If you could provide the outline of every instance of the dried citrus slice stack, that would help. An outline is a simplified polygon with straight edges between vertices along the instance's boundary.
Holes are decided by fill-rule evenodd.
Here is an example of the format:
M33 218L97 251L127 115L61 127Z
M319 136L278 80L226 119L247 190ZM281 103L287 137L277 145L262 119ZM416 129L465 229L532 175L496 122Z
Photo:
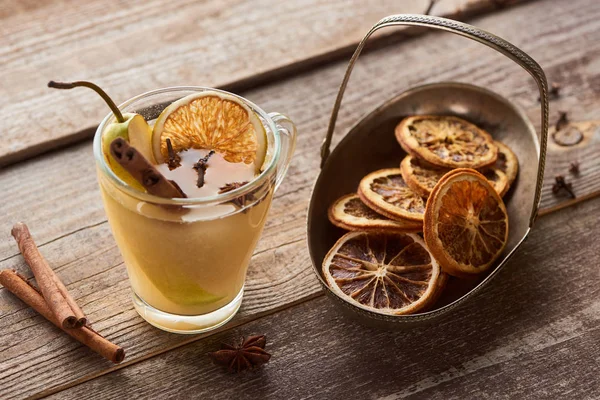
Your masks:
M456 169L446 174L436 185L427 202L424 225L424 238L430 252L448 274L460 277L472 276L486 271L504 250L508 236L508 215L503 201L484 176L472 169Z
M425 210L425 203L421 196L414 192L406 183L403 179L400 168L391 168L376 171L365 176L360 182L358 190L358 194L361 200L369 207L375 211L392 219L402 221L415 221L419 222L423 221L423 214Z
M341 237L326 256L322 265L323 273L327 283L335 293L348 302L364 309L387 315L400 315L413 313L432 305L446 282L447 277L441 270L437 262L427 249L422 239L417 234L351 232Z
M413 314L433 304L445 285L447 274L462 278L473 278L488 270L502 253L507 243L509 222L506 208L501 198L508 190L518 173L518 159L508 146L494 141L489 133L458 117L425 115L407 117L396 126L395 132L397 140L408 154L402 161L399 168L387 168L370 173L361 179L356 193L343 196L329 207L328 216L333 225L352 231L338 240L324 259L322 266L324 278L334 293L349 303L367 310L388 315ZM413 234L423 228L424 237Z
M362 202L357 194L354 193L343 196L333 203L328 212L328 216L331 223L343 229L354 231L394 232L422 232L422 223L410 221L395 221L377 213L368 207Z
M152 143L154 156L157 162L161 163L168 159L167 138L169 138L176 153L192 148L214 150L223 155L225 160L236 163L243 162L247 164L255 163L257 173L264 162L267 150L267 139L265 130L258 116L242 102L233 96L214 91L208 91L190 95L172 103L160 114L154 125Z
M497 148L490 134L474 125L460 118L451 116L443 116L424 115L420 116L413 116L406 118L399 123L395 130L396 138L406 152L424 160L429 163L446 168L480 168L488 166L494 163L497 157Z
M403 178L409 187L416 193L424 197L428 197L437 183L450 169L443 168L432 165L412 156L408 155L403 160L400 165ZM508 179L506 174L497 166L487 168L482 172L501 196L508 190Z

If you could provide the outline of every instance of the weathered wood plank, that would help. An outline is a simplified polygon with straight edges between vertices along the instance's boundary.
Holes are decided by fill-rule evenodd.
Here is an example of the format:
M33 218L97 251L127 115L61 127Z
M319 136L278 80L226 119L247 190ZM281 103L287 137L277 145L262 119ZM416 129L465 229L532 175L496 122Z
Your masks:
M69 149L47 155L29 163L8 168L0 173L0 185L20 189L2 206L7 215L0 222L0 267L23 267L9 233L11 224L20 219L26 219L39 243L49 243L41 249L89 314L93 321L100 321L99 330L127 348L129 360L135 360L180 344L189 339L156 331L140 320L128 304L128 291L124 270L105 223L96 186L89 143L82 143ZM247 295L238 323L271 312L315 294L319 290L310 270L304 242L305 209L318 166L318 149L345 64L339 63L284 82L244 94L269 110L277 110L290 115L298 123L300 134L297 153L288 176L275 200L266 229L250 269L249 285L257 290ZM538 117L535 91L526 74L488 50L459 38L433 34L396 47L385 48L365 56L357 67L340 115L339 132L343 132L367 109L409 86L425 82L457 78L493 88L524 106L535 121ZM538 2L473 22L506 37L530 51L546 67L571 71L587 78L567 80L564 101L582 96L581 113L589 119L597 117L597 87L588 83L597 78L598 71L580 63L584 49L591 64L600 56L600 43L594 19L600 12L600 6L579 0L572 3L550 2L560 15L571 15L567 23L561 18L561 30L557 31L538 10ZM11 364L1 363L0 384L11 383L10 392L5 397L36 393L49 387L105 371L109 366L55 331L55 340L38 348L34 343L37 337L46 337L49 327L0 288L0 302L3 312L0 322L0 334L10 339L10 347L0 347L0 357L10 354ZM528 15L527 32L520 31L522 13ZM61 187L59 181L67 175L73 185ZM460 50L469 55L468 62L455 56ZM406 64L415 68L395 69L388 66ZM536 34L536 42L527 41L532 31ZM34 364L38 378L34 379L31 371ZM25 324L13 329L12 325L19 321ZM53 222L60 217L60 225L56 229ZM272 281L280 283L268 289Z
M62 265L56 269L76 300L83 308L96 329L111 341L131 344L126 346L127 360L133 360L190 340L188 336L168 334L151 327L142 320L132 308L126 272L106 223L94 228L91 237L87 231L73 234L73 243L97 248L93 253ZM0 366L2 398L29 395L45 388L49 382L67 382L77 377L95 373L113 366L85 349L48 323L5 290L0 293L0 308L3 312L0 324ZM293 303L308 291L314 293L318 291L317 283L308 269L297 270L297 265L307 265L307 258L304 242L281 246L254 256L248 275L247 286L243 308L233 321L234 325ZM58 252L65 251L58 241L44 247L44 254L56 258ZM16 259L13 267L30 276L30 272ZM78 280L83 265L87 270L85 278ZM30 380L34 371L39 383ZM281 263L281 253L285 253L285 263ZM72 370L74 363L78 365L77 371ZM278 265L277 269L273 270L272 265Z
M388 14L424 12L430 0L380 1L365 6L360 0L340 0L324 2L315 0L282 2L271 0L256 2L210 0L202 2L183 0L170 1L168 5L162 0L109 3L99 0L80 2L54 1L25 3L5 0L0 9L0 54L3 75L0 100L0 167L93 135L96 124L107 113L93 92L61 93L45 88L49 80L90 79L103 86L119 102L143 92L161 87L184 85L215 86L240 89L275 79L351 53L355 45L374 22ZM431 11L436 14L463 18L474 13L480 13L499 7L493 0L443 0ZM393 34L389 31L376 37L383 41Z
M552 138L556 130L552 126L550 134L547 163L545 174L543 192L543 198L541 206L544 210L553 210L561 208L563 203L568 204L587 197L600 195L600 162L597 157L600 147L600 121L591 120L587 128L579 130L582 134L582 142L572 146L562 146ZM577 197L572 200L566 191L553 194L552 189L556 176L563 176L567 183L572 184L573 191ZM583 114L577 118L595 118L586 116L587 112L576 107L569 107L570 115ZM578 172L571 170L571 163L576 163L578 167ZM562 106L558 101L555 110ZM570 129L571 125L562 129Z
M434 43L428 37L399 46L378 51L376 56L362 58L358 64L342 107L336 139L367 110L406 87L427 82L454 79L473 82L483 86L493 88L520 104L537 124L539 118L536 100L536 90L528 76L507 60L476 44L454 37L439 35ZM5 217L0 224L0 260L16 254L9 233L10 227L16 220L28 220L41 244L87 225L101 222L104 218L96 188L90 144L81 144L57 153L52 153L33 162L0 170L0 187L14 188L3 193L2 211ZM511 24L497 23L489 27L528 50L542 63L551 80L563 83L562 97L551 104L553 122L558 116L558 109L570 109L572 119L597 119L599 85L592 83L599 79L598 72L593 66L598 63L598 42L594 22L576 8L562 10L576 18L585 18L580 26L562 24L567 33L551 29L547 24L531 22L539 42L529 42L530 32L510 31ZM296 156L281 193L303 190L306 195L316 174L318 145L324 133L333 101L345 64L338 64L285 82L285 89L278 86L245 94L269 111L277 110L293 117L301 130ZM549 171L558 158L561 172L567 167L570 156L554 155L555 148L549 147L548 166ZM565 198L554 198L551 193L551 180L554 174L549 174L544 191L543 207L549 207ZM580 191L575 181L575 191L582 195L598 189L596 180L590 179L591 187L582 187ZM597 138L581 144L579 148L590 146L586 154L597 152ZM473 56L471 63L455 57L452 53L461 50ZM511 15L515 20L514 24L525 24L519 8ZM598 174L583 164L581 176L593 177ZM420 63L424 67L393 69L389 65L406 65ZM586 9L592 16L597 11L589 4ZM581 163L594 163L595 159L591 157ZM23 204L36 204L36 207L23 207ZM357 83L369 81L369 87ZM525 10L538 6L531 4ZM60 179L69 175L69 180Z
M600 229L596 221L584 216L600 214L600 198L543 218L523 247L487 289L441 322L400 332L389 332L367 327L342 315L327 298L320 298L160 355L57 393L55 398L67 399L85 396L107 399L118 398L125 392L132 397L157 396L227 398L319 398L338 399L357 398L402 399L561 398L594 398L600 383L600 276L596 268L600 259L596 244ZM218 348L220 342L244 335L260 333L268 336L268 349L273 355L271 362L258 371L237 376L225 373L211 363L205 353ZM552 248L552 257L548 257L548 248Z

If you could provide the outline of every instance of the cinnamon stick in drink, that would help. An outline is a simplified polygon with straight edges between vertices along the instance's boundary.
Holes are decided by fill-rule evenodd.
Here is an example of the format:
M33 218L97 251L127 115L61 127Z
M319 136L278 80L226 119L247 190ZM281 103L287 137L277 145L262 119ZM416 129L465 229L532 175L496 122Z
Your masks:
M151 194L161 197L168 198L185 198L186 196L178 185L173 181L169 180L163 175L138 151L122 138L115 138L110 145L110 150L111 154L118 163Z
M83 312L69 293L64 285L50 267L40 252L32 237L28 228L24 223L19 222L12 227L11 234L15 239L22 254L26 262L32 270L42 294L49 308L60 323L62 328L69 329L77 328L86 324L87 320Z
M112 343L87 326L85 326L75 329L65 329L61 321L57 319L39 291L14 271L10 270L4 270L0 272L0 284L55 325L77 340L113 363L119 363L124 359L125 355L124 349Z

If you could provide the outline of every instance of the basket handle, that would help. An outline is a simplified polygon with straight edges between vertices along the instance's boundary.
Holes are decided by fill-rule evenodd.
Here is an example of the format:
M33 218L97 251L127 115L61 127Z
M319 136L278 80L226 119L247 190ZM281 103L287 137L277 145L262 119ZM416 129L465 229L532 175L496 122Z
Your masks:
M548 87L546 77L542 69L537 62L524 52L510 43L499 37L475 27L464 23L449 19L438 17L414 14L399 14L386 17L377 22L364 37L358 45L350 60L336 99L331 115L327 133L321 147L321 167L322 169L330 153L330 146L341 102L348 82L354 66L369 37L376 31L384 27L400 25L408 25L434 28L451 32L485 44L511 59L526 70L535 80L540 91L541 115L540 154L534 200L529 224L531 228L536 218L541 198L541 193L544 173L548 130Z

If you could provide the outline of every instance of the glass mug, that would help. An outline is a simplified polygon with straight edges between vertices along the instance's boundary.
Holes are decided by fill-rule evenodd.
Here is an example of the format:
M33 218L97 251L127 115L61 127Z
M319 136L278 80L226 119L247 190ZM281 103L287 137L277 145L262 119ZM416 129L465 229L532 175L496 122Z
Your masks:
M128 100L119 107L122 112L135 112L141 115L151 124L169 104L188 95L209 90L228 94L235 97L257 114L267 132L267 157L261 173L246 185L231 191L209 197L166 199L136 190L120 179L107 164L102 151L102 135L108 125L116 120L111 113L102 121L96 132L93 145L100 188L106 214L113 234L126 266L132 290L134 308L147 322L163 330L178 333L197 333L207 331L223 325L233 317L241 305L247 267L263 228L272 199L288 168L296 143L296 128L292 121L278 113L267 113L251 102L239 96L214 89L198 87L174 87L151 91Z

